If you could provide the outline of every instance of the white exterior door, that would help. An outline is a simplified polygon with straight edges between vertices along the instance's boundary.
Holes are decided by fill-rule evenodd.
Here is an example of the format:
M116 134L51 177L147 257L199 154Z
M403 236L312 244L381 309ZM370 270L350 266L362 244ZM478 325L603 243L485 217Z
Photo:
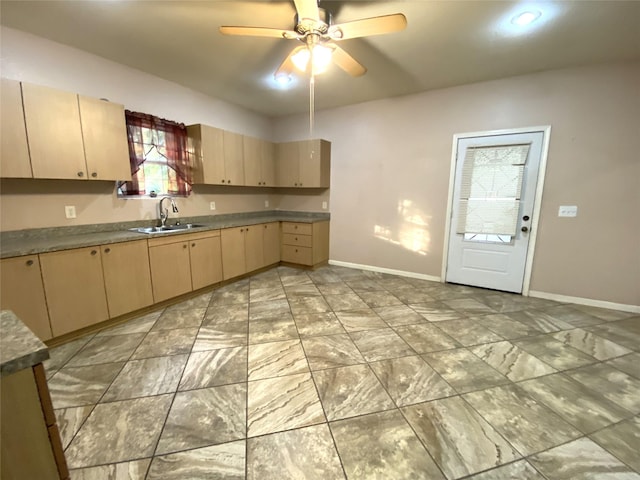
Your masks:
M531 132L475 137L459 138L457 144L455 175L447 260L446 281L456 283L518 293L522 293L527 254L532 228L536 227L532 222L536 189L544 136L544 132Z

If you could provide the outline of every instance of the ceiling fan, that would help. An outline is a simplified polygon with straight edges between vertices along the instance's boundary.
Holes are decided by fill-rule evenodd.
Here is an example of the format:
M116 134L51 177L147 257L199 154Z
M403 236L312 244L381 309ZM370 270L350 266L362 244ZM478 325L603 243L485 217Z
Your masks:
M403 30L407 25L406 17L400 13L352 21L340 24L333 24L330 12L318 6L317 0L294 0L297 13L293 30L287 30L265 27L233 26L220 26L220 33L227 35L235 35L280 38L298 40L303 43L292 50L273 75L277 79L289 79L295 68L310 73L311 77L324 71L332 61L352 76L361 76L368 70L336 43L342 40L389 33Z

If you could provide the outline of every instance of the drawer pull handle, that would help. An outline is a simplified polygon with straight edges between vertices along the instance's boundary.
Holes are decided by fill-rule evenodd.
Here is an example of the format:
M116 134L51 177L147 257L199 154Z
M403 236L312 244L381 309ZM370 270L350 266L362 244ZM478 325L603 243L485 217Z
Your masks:
M34 263L34 261L32 260L27 260L26 263L27 266L32 266Z
M105 248L105 253L109 253L111 251L110 248L106 247L108 248Z

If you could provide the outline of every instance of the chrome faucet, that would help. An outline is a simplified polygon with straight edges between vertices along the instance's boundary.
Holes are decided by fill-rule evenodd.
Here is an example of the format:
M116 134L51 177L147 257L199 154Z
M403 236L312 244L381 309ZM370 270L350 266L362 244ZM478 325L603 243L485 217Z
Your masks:
M179 211L177 206L174 200L171 196L165 196L160 199L159 206L159 214L161 226L164 227L168 218L168 209L163 209L163 202L165 199L169 199L173 213L178 213Z

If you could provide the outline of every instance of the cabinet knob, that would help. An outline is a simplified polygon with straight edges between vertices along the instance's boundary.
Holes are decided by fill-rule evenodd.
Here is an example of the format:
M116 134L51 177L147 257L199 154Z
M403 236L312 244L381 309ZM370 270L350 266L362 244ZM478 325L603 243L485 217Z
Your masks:
M225 179L223 179L222 178L221 183L225 183Z
M32 260L27 260L26 263L27 266L32 266L34 263L34 261Z
M295 224L294 229L297 229L299 227L296 225Z
M98 172L92 172L91 175L94 179L95 178L98 176L97 173Z
M267 229L267 225L264 225L264 228Z
M303 184L301 183L299 183L299 186L303 186Z
M97 250L93 250L89 253L93 256L95 256L97 254Z
M77 174L78 177L82 177L84 176L84 172L80 171L78 171Z
M295 237L295 240L298 241L298 237Z
M227 180L227 183L230 184L231 184L231 180Z
M194 247L196 246L196 243L192 243L191 246Z
M295 249L295 252L298 253L298 249Z
M188 246L188 244L183 244L183 249L186 249Z
M104 249L105 253L109 253L111 251L109 247L108 247Z
M297 186L298 185L296 181L294 184L294 186Z

